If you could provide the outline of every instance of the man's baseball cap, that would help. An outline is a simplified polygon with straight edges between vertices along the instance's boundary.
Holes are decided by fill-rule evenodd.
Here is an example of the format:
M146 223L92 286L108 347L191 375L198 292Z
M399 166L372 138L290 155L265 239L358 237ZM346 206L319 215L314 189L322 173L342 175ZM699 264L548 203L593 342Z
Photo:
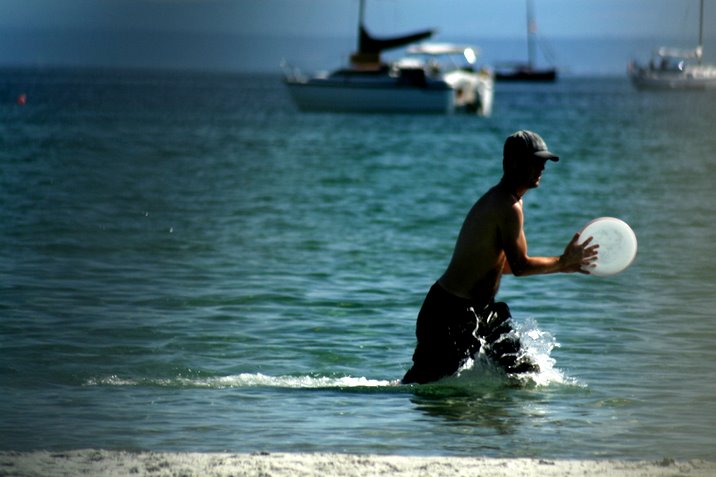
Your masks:
M508 137L505 142L503 152L503 157L514 157L519 158L536 157L542 159L556 161L560 160L558 156L548 151L546 143L538 134L531 131L521 130Z

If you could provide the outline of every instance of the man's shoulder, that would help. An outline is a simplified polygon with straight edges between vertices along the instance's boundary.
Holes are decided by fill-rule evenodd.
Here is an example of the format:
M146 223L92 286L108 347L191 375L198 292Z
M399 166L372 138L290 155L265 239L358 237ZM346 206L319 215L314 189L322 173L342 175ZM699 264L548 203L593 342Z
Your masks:
M522 207L519 201L512 200L502 192L493 188L480 198L476 203L467 216L467 222L479 227L482 232L485 233L492 229L497 230L509 224L520 223L522 214Z
M498 184L490 189L479 201L484 202L487 207L501 213L517 212L522 210L522 200L518 198L511 193L502 188Z

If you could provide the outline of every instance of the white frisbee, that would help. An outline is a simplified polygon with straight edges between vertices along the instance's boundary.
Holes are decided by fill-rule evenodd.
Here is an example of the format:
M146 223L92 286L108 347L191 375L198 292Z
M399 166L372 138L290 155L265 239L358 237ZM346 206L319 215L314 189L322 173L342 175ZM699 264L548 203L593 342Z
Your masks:
M592 244L599 244L597 260L587 268L591 274L599 276L606 276L619 273L628 268L636 257L637 249L637 240L635 234L628 224L619 219L611 217L601 217L587 223L580 232L579 244L593 236Z

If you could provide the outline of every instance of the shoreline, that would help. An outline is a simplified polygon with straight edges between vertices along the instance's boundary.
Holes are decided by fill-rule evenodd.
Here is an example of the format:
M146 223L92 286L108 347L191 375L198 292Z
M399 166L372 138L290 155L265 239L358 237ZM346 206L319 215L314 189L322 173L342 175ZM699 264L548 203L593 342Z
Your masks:
M112 451L92 449L65 451L0 452L0 476L27 477L55 477L85 475L112 477L126 476L148 477L180 476L185 477L272 476L373 476L478 476L503 477L524 476L556 477L582 475L597 476L640 477L682 476L705 477L716 475L716 461L696 460L677 461L667 458L657 461L539 459L535 458L508 458L372 455L325 453L225 453L125 451Z

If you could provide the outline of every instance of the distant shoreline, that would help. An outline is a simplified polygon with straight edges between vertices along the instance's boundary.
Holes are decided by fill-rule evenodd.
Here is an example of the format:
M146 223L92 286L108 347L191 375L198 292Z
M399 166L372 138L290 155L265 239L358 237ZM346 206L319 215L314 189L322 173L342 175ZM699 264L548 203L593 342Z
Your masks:
M19 64L0 64L0 74L72 74L79 73L83 74L112 76L118 73L137 76L144 75L159 75L172 74L201 77L216 77L253 78L260 77L281 80L284 76L283 72L278 68L273 71L265 70L235 70L212 68L205 69L186 67L120 66L87 65ZM578 81L587 79L612 80L619 80L630 81L625 74L612 72L594 73L577 73L566 70L560 72L560 79L555 83L539 83L545 86L557 85L561 81ZM530 83L510 82L501 82L501 90ZM305 73L312 73L318 70L306 70Z
M70 29L58 30L37 28L17 29L0 27L0 39L14 47L7 50L1 60L0 67L13 67L148 68L259 73L266 72L281 72L281 64L283 60L305 71L330 70L345 64L356 42L353 34L341 37L280 35L206 34L167 31ZM625 75L627 62L632 58L647 59L654 48L665 45L687 48L694 48L696 39L690 36L669 38L656 35L652 37L550 37L549 44L554 57L549 63L540 55L537 60L538 65L551 63L559 69L561 75L588 76ZM452 35L446 32L435 37L431 41L466 43L476 45L481 51L477 64L488 65L525 60L524 38L498 38ZM706 62L714 62L716 58L715 37L707 35L704 51ZM402 56L403 51L399 49L384 54L387 61ZM88 45L100 45L89 49Z
M255 476L268 475L273 477L292 476L368 476L372 475L393 476L418 476L431 475L511 477L515 475L549 477L576 475L632 477L654 477L680 475L695 477L706 477L716 475L716 462L700 460L676 461L668 458L658 461L592 460L560 460L528 458L441 457L339 454L273 453L180 453L112 451L86 449L69 451L0 452L0 475L47 477L79 475L155 477L174 475L189 477Z

